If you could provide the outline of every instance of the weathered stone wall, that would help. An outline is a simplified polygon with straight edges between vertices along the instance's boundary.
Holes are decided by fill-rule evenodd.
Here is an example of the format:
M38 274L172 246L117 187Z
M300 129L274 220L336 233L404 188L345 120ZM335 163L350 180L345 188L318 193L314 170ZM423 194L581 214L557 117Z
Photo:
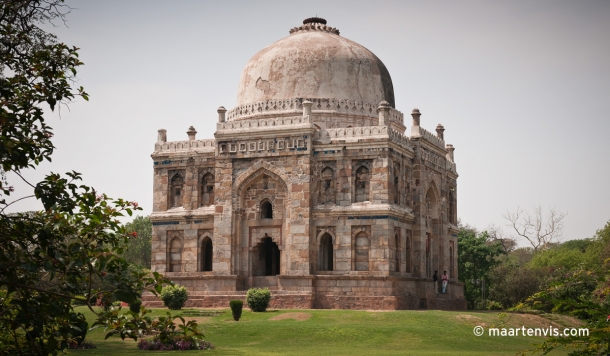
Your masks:
M426 137L407 139L382 126L342 132L329 130L329 135L318 135L311 119L284 118L276 127L261 128L262 121L253 129L231 128L226 125L216 133L216 151L212 152L179 151L166 153L162 151L154 153L155 165L153 228L153 270L164 272L174 281L187 286L193 292L208 295L192 305L212 306L224 304L228 295L252 287L269 287L277 296L276 305L295 307L391 309L418 308L458 308L464 296L456 291L462 287L450 288L450 295L437 295L431 286L431 272L448 270L453 284L457 279L456 177L454 165L443 165L438 140L430 143ZM280 274L269 275L261 256L261 242L268 237L278 246ZM213 248L213 271L203 271L203 239L211 239ZM172 177L177 175L182 179L180 206L172 208L176 185ZM272 204L272 215L266 218L261 211L263 201ZM349 125L351 118L337 117L337 126ZM170 239L176 235L181 244L172 247ZM178 253L181 261L172 264L172 257ZM323 238L331 242L330 257L328 245L322 245ZM205 177L213 177L213 189ZM353 135L347 140L337 134ZM297 297L289 293L310 293ZM211 191L212 197L202 194Z

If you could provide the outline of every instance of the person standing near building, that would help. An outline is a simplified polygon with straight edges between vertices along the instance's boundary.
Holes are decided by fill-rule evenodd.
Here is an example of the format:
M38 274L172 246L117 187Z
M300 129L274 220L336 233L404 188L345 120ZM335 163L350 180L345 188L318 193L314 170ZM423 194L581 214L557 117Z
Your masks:
M442 293L445 294L446 294L446 289L448 282L448 276L446 271L444 271L442 277L441 276L442 284Z
M434 287L435 293L439 294L438 293L438 278L437 271L434 271L433 277Z

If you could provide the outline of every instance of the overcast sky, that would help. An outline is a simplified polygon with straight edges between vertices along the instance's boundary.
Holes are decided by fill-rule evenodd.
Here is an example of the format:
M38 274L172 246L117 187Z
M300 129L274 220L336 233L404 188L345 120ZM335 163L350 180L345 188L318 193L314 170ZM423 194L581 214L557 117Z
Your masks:
M47 173L75 170L84 174L84 182L109 195L138 201L148 215L152 208L153 161L151 157L159 128L167 129L169 141L186 140L190 124L198 130L197 139L213 138L218 107L234 108L241 71L250 58L261 49L287 35L290 28L300 25L303 19L317 15L341 31L341 35L367 47L384 62L393 79L397 109L405 113L405 122L410 129L412 108L420 108L422 126L432 132L438 123L445 125L445 141L454 145L458 174L458 216L464 222L483 229L493 223L509 233L503 213L540 204L566 213L564 239L589 238L610 219L610 139L610 1L267 1L67 1L74 9L68 16L68 28L60 24L52 30L65 43L79 47L84 66L79 70L79 82L91 96L89 103L81 99L60 114L49 115L48 122L55 130L53 161L25 174L34 183ZM14 204L13 211L38 209L42 206L30 199ZM28 194L26 186L9 177L17 189L16 197Z

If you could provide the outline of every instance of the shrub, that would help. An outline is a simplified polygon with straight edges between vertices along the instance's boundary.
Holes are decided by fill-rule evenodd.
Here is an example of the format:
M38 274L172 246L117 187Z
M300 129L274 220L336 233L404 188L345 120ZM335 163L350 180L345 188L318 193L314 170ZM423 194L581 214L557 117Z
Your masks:
M502 310L504 309L502 304L496 301L490 300L491 301L487 301L486 305L488 310Z
M91 349L96 348L96 346L93 342L87 341L83 341L83 342L79 344L78 342L72 341L73 342L69 342L67 347L68 349L79 350Z
M177 337L173 339L165 342L162 342L159 338L155 338L151 340L141 339L138 343L138 348L142 350L207 350L214 349L214 347L211 343L195 337Z
M171 310L180 310L185 304L188 299L188 293L185 287L177 285L173 286L167 286L162 289L161 294L161 298L166 306Z
M246 301L248 305L253 312L263 312L267 309L269 302L271 298L271 292L266 288L261 289L257 288L250 288L247 293Z
M239 321L240 318L242 314L243 305L243 301L239 300L231 300L230 303L230 309L231 307L233 317L235 321Z

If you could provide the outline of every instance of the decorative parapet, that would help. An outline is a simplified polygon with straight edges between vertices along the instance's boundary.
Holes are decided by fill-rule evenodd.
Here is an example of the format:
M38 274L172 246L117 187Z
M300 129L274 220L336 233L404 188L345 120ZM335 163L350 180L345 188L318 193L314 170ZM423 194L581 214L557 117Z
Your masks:
M302 99L287 99L283 100L272 100L256 102L238 106L230 110L226 114L226 119L229 121L249 118L253 116L277 113L297 113L302 111Z
M455 173L457 173L456 165L457 164L448 160L446 160L446 169L451 171Z
M246 129L257 128L274 127L290 125L305 124L310 124L311 120L309 116L295 116L291 117L267 118L221 122L217 123L217 130L223 130Z
M419 127L419 132L420 136L429 142L438 147L444 150L445 150L445 144L444 140L440 139L440 138L421 127Z
M380 138L387 138L396 143L405 149L412 150L409 140L406 136L401 133L386 126L366 126L364 127L342 128L323 129L315 132L314 137L314 141L318 141L324 143L328 143L334 140L340 139L346 142L357 142L361 139Z
M440 170L447 170L452 172L457 173L456 168L456 164L445 157L447 156L443 156L437 153L433 150L430 150L422 146L420 153L422 162L425 164Z
M388 126L366 126L364 127L340 128L323 129L315 132L314 136L314 140L319 141L329 141L335 139L344 139L348 142L357 142L358 139L365 138L388 137Z
M157 142L155 145L155 153L162 153L185 152L191 151L202 152L215 152L216 139L205 139L203 140L191 140L185 141L163 142Z
M411 146L409 138L402 133L398 131L391 129L389 129L389 136L391 141L396 143L400 146L408 150L413 150Z
M321 111L332 112L373 117L378 117L377 108L379 103L374 104L366 103L354 100L329 98L291 98L291 99L262 101L238 106L227 112L226 117L228 121L235 121L263 115L280 114L302 113L303 108L302 103L307 100L313 103L312 108L313 111ZM390 116L390 121L394 121L404 125L404 117L403 113L395 109L391 108L389 112Z

